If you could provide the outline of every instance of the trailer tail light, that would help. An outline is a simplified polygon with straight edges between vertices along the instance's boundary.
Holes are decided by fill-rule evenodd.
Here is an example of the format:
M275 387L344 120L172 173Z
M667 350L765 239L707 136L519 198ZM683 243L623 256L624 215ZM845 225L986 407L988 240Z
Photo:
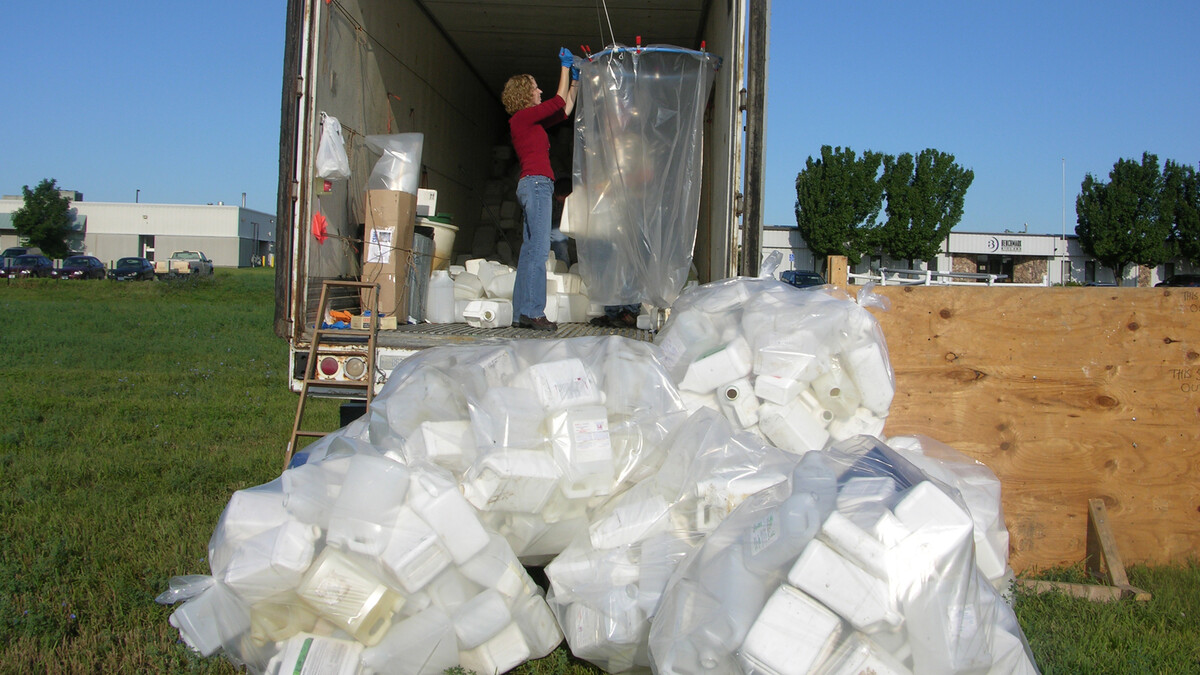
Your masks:
M343 366L345 375L349 378L355 380L362 379L366 373L367 368L364 358L357 357L351 357L346 359Z
M322 359L319 365L320 372L327 377L331 377L337 374L339 367L338 361L333 357L327 356Z

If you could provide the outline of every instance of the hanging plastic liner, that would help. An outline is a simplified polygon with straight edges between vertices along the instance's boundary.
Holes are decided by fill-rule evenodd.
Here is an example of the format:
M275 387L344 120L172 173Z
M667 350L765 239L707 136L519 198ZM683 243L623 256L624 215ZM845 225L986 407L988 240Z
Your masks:
M569 227L577 243L580 271L593 301L610 305L646 302L657 307L669 307L687 281L697 229L702 166L702 125L704 112L719 60L711 54L669 46L629 48L615 45L579 62L582 83L577 106L574 154L573 192L570 198Z

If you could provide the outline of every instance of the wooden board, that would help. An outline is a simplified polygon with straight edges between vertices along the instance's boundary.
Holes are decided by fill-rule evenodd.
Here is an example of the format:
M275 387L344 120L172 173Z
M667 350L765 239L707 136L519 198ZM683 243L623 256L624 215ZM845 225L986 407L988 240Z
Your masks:
M1017 571L1078 563L1086 555L1088 499L1102 498L1125 563L1179 563L1200 551L1200 291L1180 288L1036 288L912 287L879 287L876 291L892 300L890 311L872 310L883 327L898 387L885 431L888 436L922 434L941 441L988 465L1002 481L1004 514L1011 536L1011 563Z

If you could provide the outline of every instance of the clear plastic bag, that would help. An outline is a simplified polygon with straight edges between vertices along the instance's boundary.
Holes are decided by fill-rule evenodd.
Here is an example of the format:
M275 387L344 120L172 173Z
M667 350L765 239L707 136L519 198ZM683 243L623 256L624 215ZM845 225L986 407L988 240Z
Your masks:
M234 493L222 514L208 546L212 576L178 577L158 599L165 603L184 601L170 617L185 642L203 656L218 654L253 673L288 671L304 654L329 672L435 674L459 665L477 672L504 672L529 659L546 656L563 638L540 590L520 564L506 540L484 526L451 474L430 462L402 463L398 453L383 452L366 442L366 421L343 428L308 447L280 479Z
M576 240L580 269L592 301L606 305L647 303L667 308L682 290L690 270L699 210L703 115L719 59L713 55L669 46L627 47L615 45L580 62L581 87L575 120L574 172L568 224L564 229Z
M317 151L316 165L317 175L322 178L330 180L344 180L349 178L351 173L341 126L337 118L321 112L321 136Z
M680 565L665 592L648 639L656 673L724 672L728 673L831 672L921 673L1038 672L1013 611L975 565L972 518L959 492L910 463L903 454L876 439L861 436L801 457L790 484L752 496L718 526Z
M593 509L654 473L665 457L664 438L684 420L683 403L651 344L611 336L553 340L532 340L428 349L405 361L391 376L369 411L369 438L374 447L397 453L407 461L430 461L452 472L483 521L506 538L524 563L545 563L567 546Z
M678 384L690 412L704 406L724 413L736 426L758 433L773 445L797 453L818 450L840 440L863 434L880 436L896 389L882 330L871 313L834 287L796 288L770 278L736 278L688 289L672 306L670 318L655 339L670 374Z
M423 133L411 133L384 135L369 135L364 138L364 146L381 155L368 177L367 190L390 190L406 192L415 195L419 186L423 143Z
M602 507L590 518L587 529L544 569L550 584L546 597L561 626L573 653L610 673L650 666L647 638L665 588L679 562L741 502L760 491L787 484L799 457L764 444L754 435L732 429L728 421L713 411L701 410L690 417L670 439L667 459L655 475Z

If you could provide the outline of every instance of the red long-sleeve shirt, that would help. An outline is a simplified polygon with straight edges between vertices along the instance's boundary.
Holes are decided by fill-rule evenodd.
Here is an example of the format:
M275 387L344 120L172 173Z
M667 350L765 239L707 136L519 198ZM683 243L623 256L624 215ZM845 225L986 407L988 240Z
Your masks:
M541 175L554 179L549 157L549 139L545 129L566 119L564 99L556 95L540 104L523 109L513 114L509 122L513 144L521 165L521 178L533 175Z

